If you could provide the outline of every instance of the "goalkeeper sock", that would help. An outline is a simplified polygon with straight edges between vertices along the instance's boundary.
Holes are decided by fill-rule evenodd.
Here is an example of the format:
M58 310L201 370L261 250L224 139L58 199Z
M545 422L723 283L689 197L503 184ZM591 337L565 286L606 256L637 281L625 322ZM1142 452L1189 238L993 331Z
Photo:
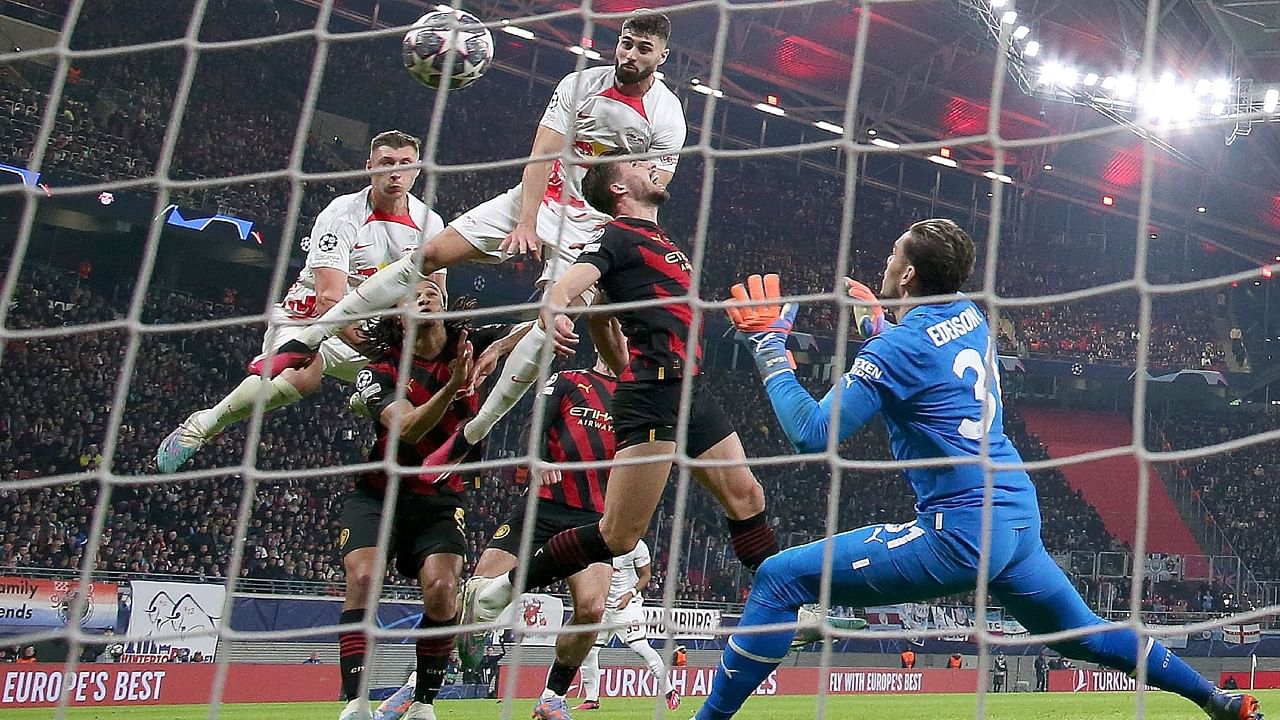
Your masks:
M412 253L387 266L368 278L327 312L315 323L302 330L295 339L313 349L318 348L323 341L351 323L356 316L392 307L408 296L414 286L426 277L419 270L420 260L417 253Z
M221 433L228 426L248 418L252 413L259 390L262 386L262 378L258 376L248 376L237 387L212 408L198 412L195 417L195 422L203 432L206 439ZM282 377L277 377L268 381L268 396L265 401L264 413L298 401L302 396L295 387Z
M490 433L495 424L513 408L537 379L541 349L547 337L545 330L535 323L533 327L515 346L503 366L496 384L485 400L477 415L464 426L464 437L471 444L477 443Z
M746 700L788 654L794 631L784 630L775 632L735 635L731 637L722 656L720 671L715 676L710 694L696 716L697 720L726 720L734 715ZM798 622L798 606L792 604L805 597L790 597L778 592L778 581L785 583L794 582L794 577L785 565L774 566L775 572L758 575L752 589L738 626L745 627Z
M339 632L340 661L342 692L345 700L349 701L360 697L360 683L364 670L367 639L363 631L359 630ZM339 620L341 624L362 622L365 609L351 609L342 611Z
M780 549L777 539L772 529L768 524L764 511L741 521L726 517L731 540L735 553L744 567L753 572L768 558L778 553Z
M719 671L715 675L710 693L706 701L695 716L696 720L727 720L739 711L745 701L774 670L786 656L792 633L784 632L765 635L747 635L731 637L722 656ZM793 610L789 617L780 617L767 622L784 622L797 620ZM772 652L774 655L760 655L758 651ZM741 623L746 624L745 614Z
M526 585L530 589L544 587L582 571L594 562L610 562L615 555L605 542L598 523L559 532L542 547L538 549L529 562ZM513 584L516 570L512 570L509 576Z
M450 653L454 645L454 637L450 635L437 636L418 638L416 642L417 676L413 701L432 705L442 686ZM442 622L432 621L424 614L419 624L419 628L446 627L456 624L451 620Z

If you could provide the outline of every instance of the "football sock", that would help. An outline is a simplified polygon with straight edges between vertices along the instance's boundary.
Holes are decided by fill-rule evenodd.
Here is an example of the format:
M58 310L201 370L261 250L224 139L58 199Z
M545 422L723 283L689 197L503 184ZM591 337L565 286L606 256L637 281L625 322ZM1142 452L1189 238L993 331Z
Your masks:
M647 640L637 640L629 644L630 648L642 657L655 679L660 680L663 695L669 693L673 688L662 659L657 651L651 646Z
M467 441L474 444L487 436L497 422L511 410L538 379L541 349L547 337L545 330L535 324L511 351L500 372L495 386L489 393L478 413L464 427L464 436Z
M195 422L206 438L219 434L229 425L239 422L249 417L252 413L259 390L263 386L261 376L248 376L236 388L212 408L198 412L195 417ZM264 413L298 401L302 397L296 388L281 376L268 380L266 385L268 394L264 406Z
M296 336L297 340L313 349L318 348L323 341L351 323L356 316L392 307L409 295L411 288L426 277L419 271L420 259L417 253L412 253L380 270L368 278L327 312L315 323L305 328Z
M1141 642L1141 657L1147 669L1147 684L1175 693L1201 706L1208 702L1214 691L1214 685L1167 648L1153 638L1148 638ZM1092 634L1074 640L1050 644L1052 648L1070 657L1100 664L1135 675L1140 657L1138 636L1131 628L1109 623L1114 628L1106 632Z
M414 694L414 701L429 704L433 703L442 686L450 653L454 646L454 638L451 634L442 636L423 637L416 640L417 679ZM438 622L431 620L424 614L419 624L420 628L446 627L454 625L453 621Z
M543 700L551 696L565 697L570 686L579 669L575 666L566 665L557 660L552 665L548 673L545 690L542 696Z
M582 687L586 701L599 701L599 686L600 674L599 661L600 647L593 646L581 667L582 681Z
M749 518L738 520L726 517L732 544L736 554L743 566L754 572L765 559L778 553L780 548L774 532L768 524L764 511Z
M367 640L363 630L347 630L339 633L340 661L342 692L345 700L350 701L360 696L359 686L364 669ZM365 609L352 609L342 611L339 621L343 624L362 622Z
M784 630L763 634L745 634L731 636L722 657L720 671L716 673L711 690L706 702L696 715L697 720L725 720L735 714L746 700L787 655L794 631ZM797 622L798 608L785 606L785 601L761 602L764 592L757 583L748 601L738 626L743 627Z
M605 542L598 523L559 532L542 547L537 550L528 563L527 588L541 588L576 574L596 562L610 562L615 555ZM512 570L509 576L514 584L516 570Z

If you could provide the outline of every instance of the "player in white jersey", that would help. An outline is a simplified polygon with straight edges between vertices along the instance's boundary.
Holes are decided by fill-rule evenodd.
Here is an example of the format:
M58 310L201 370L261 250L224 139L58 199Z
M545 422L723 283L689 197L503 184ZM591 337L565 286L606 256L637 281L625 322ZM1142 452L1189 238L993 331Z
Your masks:
M652 577L651 556L645 541L640 540L631 552L613 559L610 587L603 622L616 627L602 630L581 668L582 684L586 699L575 710L599 710L600 671L599 664L599 651L616 635L643 659L655 678L659 678L669 706L674 711L680 704L679 694L671 683L664 662L648 640L642 593Z
M545 261L540 286L559 278L575 261L582 246L596 237L610 218L594 210L582 199L581 180L588 167L571 162L537 159L524 166L521 184L463 214L424 246L421 256L396 263L374 276L314 324L280 347L266 373L270 377L287 368L310 362L323 340L349 323L350 318L392 306L406 296L422 275L464 261L499 263L514 254L530 253ZM682 109L677 97L653 73L666 59L671 28L669 18L653 11L638 11L624 21L612 66L591 68L567 75L559 84L539 124L530 156L535 158L563 153L567 143L573 158L589 159L611 153L651 153L663 187L672 179L687 132ZM441 448L446 460L464 455L468 445L482 439L537 379L539 353L548 336L537 324L513 350L478 415L465 426L460 441ZM574 304L592 301L591 290Z
M306 326L281 324L319 317L382 268L416 252L422 237L431 237L444 229L441 217L410 192L418 174L419 140L400 131L388 131L373 137L366 168L374 172L369 186L358 192L337 197L318 215L309 238L306 263L281 302L272 308L269 328L263 342L263 354L297 335ZM244 378L235 389L214 406L194 412L164 439L157 451L157 467L161 473L173 472L229 425L249 417L259 392L266 393L265 410L272 410L295 402L319 388L323 374L350 383L368 361L354 346L361 340L353 325L321 343L317 362L291 369L265 381L257 373ZM443 288L444 276L432 278Z

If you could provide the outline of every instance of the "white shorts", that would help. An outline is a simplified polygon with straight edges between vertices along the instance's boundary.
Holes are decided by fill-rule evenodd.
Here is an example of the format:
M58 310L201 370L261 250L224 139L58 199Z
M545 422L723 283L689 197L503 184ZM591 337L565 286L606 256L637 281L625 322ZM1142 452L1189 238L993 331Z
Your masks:
M583 246L597 239L610 219L594 210L569 208L544 202L539 209L536 231L543 244L544 271L538 281L539 285L556 280L575 262ZM458 217L450 225L471 244L488 257L477 262L500 263L510 257L499 250L499 246L514 229L519 215L521 187L517 186L479 205Z
M616 635L623 639L624 643L629 644L636 641L647 640L647 626L643 609L643 601L637 597L626 607L619 609L607 609L604 614L602 622L616 627L610 629L602 630L598 635L596 644L602 646L607 645L612 637Z
M324 374L346 383L353 383L358 373L370 360L337 337L330 337L323 342L319 349L319 355L324 367ZM285 310L277 305L272 308L271 319L272 323L264 337L261 354L257 358L264 358L269 350L297 337L309 325L294 318ZM292 320L294 324L273 324L288 322Z

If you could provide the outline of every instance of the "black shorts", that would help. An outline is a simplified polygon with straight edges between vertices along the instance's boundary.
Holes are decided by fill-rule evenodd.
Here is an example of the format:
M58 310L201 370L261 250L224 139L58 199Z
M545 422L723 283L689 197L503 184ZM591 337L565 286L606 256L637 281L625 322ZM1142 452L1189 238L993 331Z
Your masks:
M388 562L394 561L397 571L405 577L416 579L426 556L442 553L466 556L465 513L458 496L424 496L400 493L389 539ZM380 494L359 487L344 498L338 547L341 557L355 550L376 546L384 501Z
M592 511L572 508L557 502L539 498L537 505L535 526L533 530L531 547L535 550L544 545L555 535L562 531L598 522L602 516ZM518 557L521 538L526 520L526 498L521 498L518 502L513 515L500 525L488 543L488 547L502 550Z
M618 383L610 408L618 450L649 442L660 441L675 441L682 380L674 379ZM702 389L702 385L695 377L689 412L686 452L691 457L698 457L727 437L734 434L735 430L717 400Z

